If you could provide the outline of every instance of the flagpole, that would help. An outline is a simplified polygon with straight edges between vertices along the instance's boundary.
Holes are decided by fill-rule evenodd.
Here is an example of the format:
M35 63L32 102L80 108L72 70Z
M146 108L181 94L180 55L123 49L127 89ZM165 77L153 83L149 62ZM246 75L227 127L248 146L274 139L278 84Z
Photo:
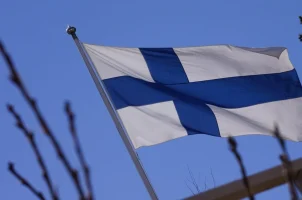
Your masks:
M150 182L137 154L133 145L130 140L125 128L121 122L121 121L111 100L101 79L96 72L92 63L88 56L86 51L82 45L76 34L76 29L77 28L68 26L66 30L67 33L72 36L73 39L88 69L103 100L114 122L123 141L132 159L139 174L142 179L145 186L152 200L158 200L158 198L153 187Z

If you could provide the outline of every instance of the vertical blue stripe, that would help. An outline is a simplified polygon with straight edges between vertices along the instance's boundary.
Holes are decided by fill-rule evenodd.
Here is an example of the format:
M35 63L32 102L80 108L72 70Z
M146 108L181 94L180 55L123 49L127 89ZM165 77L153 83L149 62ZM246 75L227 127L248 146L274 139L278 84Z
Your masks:
M180 119L181 123L183 126L187 131L188 135L199 134L205 134L220 137L220 134L218 124L215 116L212 110L205 104L198 102L196 102L192 104L192 101L189 103L185 101L175 100L174 103Z
M178 57L174 51L173 48L140 48L140 50L147 64L153 78L156 83L167 84L172 84L187 83L189 82L187 76L181 63Z

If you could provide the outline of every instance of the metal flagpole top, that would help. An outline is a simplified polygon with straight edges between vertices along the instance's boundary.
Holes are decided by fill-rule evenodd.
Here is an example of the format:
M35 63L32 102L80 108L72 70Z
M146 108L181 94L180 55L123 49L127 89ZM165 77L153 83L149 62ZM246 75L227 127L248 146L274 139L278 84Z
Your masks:
M72 26L70 26L68 25L66 29L66 31L68 34L74 36L72 37L76 37L76 28Z

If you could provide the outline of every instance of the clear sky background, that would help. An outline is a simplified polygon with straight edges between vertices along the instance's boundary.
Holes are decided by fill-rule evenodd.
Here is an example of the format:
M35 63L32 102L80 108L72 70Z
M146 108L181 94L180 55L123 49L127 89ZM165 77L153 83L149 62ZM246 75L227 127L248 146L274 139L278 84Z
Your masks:
M18 69L32 95L38 99L38 103L48 120L73 164L79 169L79 164L75 156L63 109L63 103L66 99L70 100L77 116L76 120L82 144L92 171L94 188L97 199L125 199L138 200L149 199L148 194L124 146L72 39L64 32L67 24L76 26L79 38L84 42L104 45L132 47L164 47L195 46L221 44L254 47L283 46L288 48L290 58L300 77L302 72L302 44L298 40L298 34L302 29L297 16L302 15L302 0L254 0L250 1L234 0L213 0L209 1L193 0L142 0L138 1L122 0L77 1L73 0L55 1L41 1L33 0L23 1L22 0L1 1L0 12L0 37L12 55ZM208 189L214 186L211 176L211 169L217 186L241 177L236 160L229 150L226 139L202 135L195 135L150 147L140 148L138 152L154 187L160 199L179 199L192 195L186 184L186 179L190 177L186 166L189 166L203 190L206 183ZM0 193L1 199L34 199L31 193L22 187L7 171L7 161L15 161L17 169L43 191L47 192L32 151L23 135L14 126L14 121L5 108L6 102L11 102L26 120L26 124L34 131L56 184L63 199L77 199L74 188L50 145L48 140L42 133L35 119L18 91L8 80L8 69L0 58ZM249 175L279 164L280 147L274 138L266 136L244 136L236 138ZM257 195L257 199L290 199L286 185ZM291 158L302 157L302 147L301 143L287 142Z

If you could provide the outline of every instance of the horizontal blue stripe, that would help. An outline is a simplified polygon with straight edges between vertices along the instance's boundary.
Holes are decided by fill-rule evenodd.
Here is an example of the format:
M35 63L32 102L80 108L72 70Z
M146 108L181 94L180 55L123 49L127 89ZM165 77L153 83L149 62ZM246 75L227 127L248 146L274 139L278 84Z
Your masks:
M127 76L108 79L104 80L105 85L109 93L116 108L119 109L129 106L139 106L173 100L177 100L185 104L192 105L209 104L226 108L237 108L249 106L257 104L287 99L301 97L302 93L301 85L295 69L292 70L287 72L273 74L246 76L228 78L182 84L167 85L147 82L142 80Z
M140 50L146 62L150 72L153 79L156 83L169 84L189 83L187 76L181 63L178 57L174 51L173 48L140 48Z

